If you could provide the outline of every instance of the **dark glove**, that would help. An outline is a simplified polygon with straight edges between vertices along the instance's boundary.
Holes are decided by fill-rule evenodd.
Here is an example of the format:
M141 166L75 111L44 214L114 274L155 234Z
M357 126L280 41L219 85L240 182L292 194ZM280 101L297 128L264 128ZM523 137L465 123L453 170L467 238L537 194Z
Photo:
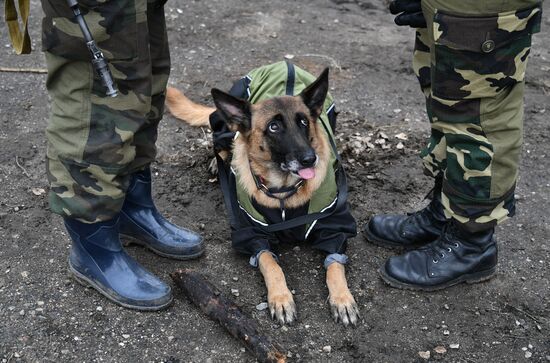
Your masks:
M422 12L421 4L421 0L393 0L390 4L389 9L392 15L397 15L394 20L396 24L400 26L404 25L408 25L414 28L423 28L427 27L426 21Z

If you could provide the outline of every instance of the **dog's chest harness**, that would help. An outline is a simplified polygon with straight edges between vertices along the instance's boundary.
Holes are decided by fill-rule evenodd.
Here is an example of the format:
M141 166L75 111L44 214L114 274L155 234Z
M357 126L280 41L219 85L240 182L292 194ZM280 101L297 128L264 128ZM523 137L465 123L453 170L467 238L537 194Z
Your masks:
M321 137L326 137L331 145L331 153L327 173L319 188L314 192L308 204L301 215L292 212L294 218L287 218L287 210L284 202L293 195L304 185L305 181L300 179L294 186L282 188L267 188L261 176L253 175L257 188L269 197L279 201L281 221L276 223L271 223L265 214L265 207L258 205L242 186L237 171L231 168L229 160L224 162L217 154L222 150L230 150L234 139L238 135L228 129L221 121L216 113L212 114L210 121L214 135L214 143L217 159L220 184L223 192L225 205L230 218L230 222L233 229L238 229L240 225L238 215L244 211L249 218L260 228L266 232L271 233L292 229L301 226L305 226L303 239L306 239L309 232L316 221L331 215L338 206L346 203L347 195L347 185L345 176L334 141L333 128L336 116L332 97L327 94L322 113L318 120L322 125ZM230 92L234 96L246 99L253 104L274 97L287 95L292 96L298 94L316 79L313 75L289 63L280 62L253 70L245 77L235 83Z

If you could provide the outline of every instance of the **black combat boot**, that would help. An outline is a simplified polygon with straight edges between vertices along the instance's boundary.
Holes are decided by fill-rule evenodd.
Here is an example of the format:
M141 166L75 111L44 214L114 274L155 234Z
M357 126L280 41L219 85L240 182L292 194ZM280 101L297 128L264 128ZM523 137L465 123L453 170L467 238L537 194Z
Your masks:
M442 176L435 179L432 199L428 206L419 211L405 215L381 215L373 216L363 230L365 236L368 241L379 246L389 248L411 248L430 243L437 239L440 235L443 228L447 222L444 212L444 208L441 202Z
M417 250L410 251L402 255L389 258L379 272L383 280L390 285L397 288L413 290L433 291L443 289L461 283L475 283L487 280L495 274L497 263L497 246L493 237L494 229L473 233L464 230L459 223L453 220L446 225L440 237L432 243Z

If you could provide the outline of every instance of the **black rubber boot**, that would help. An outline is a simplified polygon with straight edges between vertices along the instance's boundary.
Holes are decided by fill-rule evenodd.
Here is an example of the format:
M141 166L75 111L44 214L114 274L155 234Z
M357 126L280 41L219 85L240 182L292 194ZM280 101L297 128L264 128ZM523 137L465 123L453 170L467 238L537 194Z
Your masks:
M84 285L92 287L112 301L124 307L140 310L157 310L167 307L172 301L172 294L169 286L145 269L123 250L119 237L119 217L109 221L89 224L72 219L65 219L65 225L73 242L69 260L70 271L77 280Z
M417 250L410 251L402 255L389 258L379 272L382 279L392 287L413 290L433 291L443 289L461 283L476 283L490 279L496 273L497 259L497 245L493 238L494 229L473 233L465 231L455 220L447 224L441 236L434 242Z
M204 253L204 247L203 238L198 234L192 231L176 225L170 222L159 213L153 201L151 189L152 185L150 168L132 174L131 181L121 213L120 222L120 233L124 240L125 244L134 243L144 246L161 256L176 259L185 260L197 258Z
M435 241L440 235L443 228L448 221L445 216L441 199L442 177L437 177L435 183L432 199L429 205L419 211L405 215L381 215L373 216L364 228L363 233L368 241L379 246L389 248L409 248L418 247Z

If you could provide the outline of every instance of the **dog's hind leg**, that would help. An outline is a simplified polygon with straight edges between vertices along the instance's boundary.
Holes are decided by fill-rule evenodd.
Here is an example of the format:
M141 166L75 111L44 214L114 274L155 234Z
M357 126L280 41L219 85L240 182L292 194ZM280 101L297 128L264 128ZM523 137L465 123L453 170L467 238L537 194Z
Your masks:
M289 324L296 320L297 316L296 309L292 294L287 286L284 274L281 268L271 253L262 253L259 258L259 267L264 279L268 292L268 302L272 318L276 319L279 323L283 324L287 323Z
M329 303L333 317L336 322L340 321L347 327L350 323L355 326L360 316L359 310L354 298L349 290L345 274L345 266L337 262L333 262L327 267L326 281L329 292Z

